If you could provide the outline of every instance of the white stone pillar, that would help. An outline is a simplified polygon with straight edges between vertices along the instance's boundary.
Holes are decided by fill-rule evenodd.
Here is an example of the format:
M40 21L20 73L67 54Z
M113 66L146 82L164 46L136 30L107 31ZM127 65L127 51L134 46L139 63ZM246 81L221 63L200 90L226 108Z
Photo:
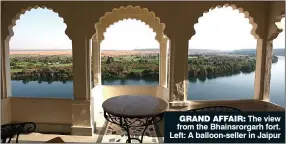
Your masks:
M2 98L6 98L12 96L11 87L11 83L10 66L10 52L9 43L9 39L8 39L0 41L2 42L1 47L2 47L1 56L1 71L2 87L1 85L2 92L1 96Z
M96 85L100 85L102 84L101 81L101 56L100 47L100 43L95 35L92 39L92 55L93 65L92 63L93 71L93 79L95 87Z
M189 39L178 33L177 35L170 37L170 64L170 102L175 101L183 101L187 100L187 91L186 89L188 81L187 71L188 57L188 41Z
M3 73L4 68L1 66L3 66L2 62L3 64L3 52L2 52L4 48L4 42L1 38L1 42L0 55L0 95L2 100L4 96L4 88L3 90L4 83L3 85L4 79L3 81L4 71Z
M262 40L264 39L259 39L257 42L256 58L256 62L255 79L254 99L258 100L262 100L269 101L270 83L271 76L272 56L272 52L273 46L272 41Z
M90 54L89 39L79 35L77 36L72 38L73 56L73 71L74 95L74 99L72 103L72 135L92 135L91 120L91 113L90 108L91 110L90 99L90 67L89 69L90 63L89 65Z
M0 57L0 90L1 102L1 122L2 124L6 124L11 123L11 102L9 98L7 98L8 94L7 92L11 93L11 92L10 73L6 73L11 71L10 70L9 50L9 47L4 47L7 46L5 40L1 40ZM9 69L7 71L7 65ZM7 80L8 77L8 82ZM7 54L8 52L8 56Z
M168 65L167 67L168 62L167 59L168 61L167 54L167 40L168 40L167 38L163 38L162 42L160 42L160 59L159 63L160 61L159 68L160 66L159 73L159 85L162 87L167 88L167 81Z
M89 99L88 92L89 86L88 73L89 67L88 69L89 50L89 44L88 39L82 38L72 39L72 44L73 50L72 48L73 54L73 72L74 92L74 99L79 100L87 100Z

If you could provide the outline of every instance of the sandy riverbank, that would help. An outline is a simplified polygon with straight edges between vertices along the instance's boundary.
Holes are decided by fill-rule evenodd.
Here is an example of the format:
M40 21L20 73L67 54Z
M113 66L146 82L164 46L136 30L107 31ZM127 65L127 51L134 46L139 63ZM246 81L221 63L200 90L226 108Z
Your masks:
M112 56L129 55L133 55L137 54L141 55L148 54L154 54L160 52L158 51L143 51L125 50L117 51L113 50L110 50L106 51L102 51L102 56ZM10 51L11 56L12 55L19 54L38 55L72 55L72 51L70 50L64 50L62 51Z

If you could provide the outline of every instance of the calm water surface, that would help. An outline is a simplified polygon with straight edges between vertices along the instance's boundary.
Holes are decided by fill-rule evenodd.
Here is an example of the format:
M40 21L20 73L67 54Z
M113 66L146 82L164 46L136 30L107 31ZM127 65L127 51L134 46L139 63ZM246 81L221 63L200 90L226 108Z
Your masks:
M225 77L221 77L212 79L200 80L195 80L189 81L188 94L188 99L197 100L220 100L243 99L253 99L254 91L254 72L247 74L241 74ZM31 81L27 83L22 81L16 81L14 80L11 82L12 86L12 95L15 97L38 97L61 98L73 98L73 81L59 82L51 82L53 83L43 82ZM270 96L270 101L279 105L285 106L285 57L279 57L279 61L275 64L272 65L271 83ZM154 80L142 79L108 79L103 81L103 85L158 85L158 82Z

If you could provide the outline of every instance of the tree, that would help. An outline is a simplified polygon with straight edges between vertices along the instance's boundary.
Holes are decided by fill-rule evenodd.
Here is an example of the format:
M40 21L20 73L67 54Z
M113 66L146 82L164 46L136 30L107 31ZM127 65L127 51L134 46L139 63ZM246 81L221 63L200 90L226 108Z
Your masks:
M114 59L111 57L109 55L106 61L106 64L110 64L110 63L114 62Z

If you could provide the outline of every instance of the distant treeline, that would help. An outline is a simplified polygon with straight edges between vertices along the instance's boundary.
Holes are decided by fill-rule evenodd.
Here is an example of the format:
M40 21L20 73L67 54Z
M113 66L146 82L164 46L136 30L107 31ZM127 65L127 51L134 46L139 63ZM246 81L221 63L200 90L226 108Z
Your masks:
M246 49L242 50L236 50L230 53L232 54L247 55L256 55L256 49ZM276 56L285 56L285 49L273 49L273 55Z
M40 84L44 82L48 82L46 83L50 84L54 82L62 82L64 84L73 79L62 78L50 77L30 77L24 76L26 77L17 77L12 79L15 80L21 81L25 84L26 84L32 81L36 81Z
M35 67L31 69L27 69L25 68L21 70L23 71L16 72L12 72L12 76L11 74L12 79L25 79L26 77L33 78L43 78L48 80L51 79L62 80L60 79L67 80L72 80L73 77L72 66L60 67L51 67L46 66L42 67Z
M72 56L66 55L43 56L21 55L11 55L11 73L12 79L21 80L34 78L35 80L40 78L44 81L59 80L61 81L72 80L73 76L72 67ZM226 55L222 56L218 55L193 55L189 56L188 63L188 73L190 78L198 77L203 79L207 77L210 78L214 77L231 75L241 73L239 72L248 73L255 71L255 62L256 64L255 56L238 56ZM118 77L125 78L146 78L159 79L159 59L158 54L151 54L149 55L138 55L126 56L106 57L102 57L102 78L105 79ZM273 63L278 62L278 57L273 55Z

